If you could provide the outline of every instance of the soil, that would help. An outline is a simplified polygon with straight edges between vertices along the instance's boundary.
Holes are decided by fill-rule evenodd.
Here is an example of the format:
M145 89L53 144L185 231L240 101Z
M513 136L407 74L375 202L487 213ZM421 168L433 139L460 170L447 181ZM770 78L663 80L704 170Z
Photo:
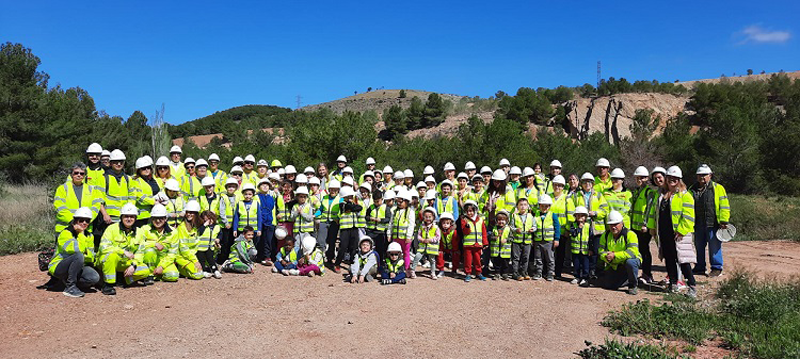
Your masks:
M581 288L563 281L550 282L540 281L513 282L495 281L467 283L448 277L435 281L429 279L427 271L406 285L381 286L375 283L356 285L342 283L341 276L329 271L324 277L308 278L286 277L271 273L269 268L259 266L253 275L225 274L223 278L194 281L182 279L176 283L158 283L149 287L118 288L117 296L105 296L96 292L75 300L59 293L34 289L47 279L36 268L36 254L30 253L0 258L0 301L3 307L0 316L0 351L3 357L125 357L230 357L234 356L375 357L470 357L507 356L549 358L569 358L585 347L584 340L600 343L612 334L599 324L606 313L627 302L645 298L657 299L659 294L641 292L638 296L595 288ZM799 273L795 264L800 257L800 243L772 241L727 243L725 247L726 271L740 267L749 267L768 277L785 278ZM701 294L708 295L719 278L702 278ZM700 347L695 355L719 352ZM664 276L662 267L658 267L657 280Z

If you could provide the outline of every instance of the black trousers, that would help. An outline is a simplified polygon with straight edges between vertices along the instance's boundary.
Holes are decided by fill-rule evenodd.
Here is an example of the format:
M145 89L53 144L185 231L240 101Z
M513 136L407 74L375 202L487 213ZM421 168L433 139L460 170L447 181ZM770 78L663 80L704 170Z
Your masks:
M63 281L67 288L77 285L82 288L88 288L100 281L100 275L96 270L89 266L84 266L84 256L80 253L74 253L63 258L61 262L58 263L54 272L53 277L57 278Z
M229 257L234 240L233 233L233 227L229 229L227 228L222 228L221 231L222 237L220 243L221 247L215 263L222 265Z
M349 262L351 262L355 257L358 245L359 237L359 232L358 228L349 228L347 229L343 229L340 231L339 246L338 253L336 257L335 265L338 266L341 264L344 258L345 254L349 254Z
M388 247L388 239L385 231L373 230L367 230L367 235L372 238L375 243L376 250L381 258L385 258Z
M570 244L569 238L562 235L559 240L559 246L555 248L555 268L554 273L556 277L561 277L565 259L566 251Z
M326 256L327 261L333 261L336 257L336 241L338 236L339 228L339 224L336 222L329 222L327 236L325 240L327 245Z
M512 273L511 267L509 263L510 259L506 258L496 257L491 257L492 262L494 266L494 270L496 274L506 274L511 275Z
M641 267L642 275L646 277L652 278L652 255L650 249L650 244L652 236L649 232L645 232L634 230L634 233L638 236L639 246L639 250L642 257L642 263Z
M218 269L214 256L214 251L210 248L204 251L200 251L196 252L196 257L201 264L203 271L207 272L212 273Z
M668 236L661 236L661 248L670 282L672 284L676 284L678 280L677 268L680 266L682 274L686 280L686 284L693 287L696 284L690 263L679 264L676 244L674 240L674 232L670 231L672 235Z

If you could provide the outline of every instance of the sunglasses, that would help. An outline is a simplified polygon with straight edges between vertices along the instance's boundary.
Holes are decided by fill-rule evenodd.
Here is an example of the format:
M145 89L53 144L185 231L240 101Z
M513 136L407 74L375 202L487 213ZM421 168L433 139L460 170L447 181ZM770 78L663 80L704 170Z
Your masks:
M79 176L85 176L86 173L84 172L74 171L73 170L72 175Z
M193 169L196 167L194 166L186 166L187 169Z
M113 161L109 161L113 164L121 164L125 161L115 160Z
M251 165L255 164L255 162L249 161L245 161L244 164L247 164Z
M399 256L399 253L393 252L395 253L391 253L388 255L393 256Z
M158 168L157 166L157 170L161 171L163 170L167 170L170 168L166 166L161 167L160 165Z
M88 223L90 222L90 219L84 218L75 218L75 223L79 224Z
M166 220L166 217L151 217L152 221L162 221Z
M220 162L218 161L213 160L208 162L211 164L217 164Z

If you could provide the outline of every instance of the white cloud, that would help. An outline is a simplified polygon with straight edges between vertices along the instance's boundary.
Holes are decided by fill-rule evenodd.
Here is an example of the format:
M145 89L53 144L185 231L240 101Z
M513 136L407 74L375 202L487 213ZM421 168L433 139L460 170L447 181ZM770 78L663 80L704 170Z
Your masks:
M774 31L765 29L758 25L752 25L744 28L739 34L745 38L739 44L750 43L783 43L787 41L791 38L791 33L788 31L780 31L776 30Z

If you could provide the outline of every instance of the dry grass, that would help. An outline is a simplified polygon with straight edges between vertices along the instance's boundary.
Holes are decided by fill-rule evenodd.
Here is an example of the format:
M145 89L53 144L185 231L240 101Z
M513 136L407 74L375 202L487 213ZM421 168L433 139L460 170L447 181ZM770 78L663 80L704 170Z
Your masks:
M43 184L35 184L31 183L20 185L0 184L0 230L0 255L4 255L36 250L53 240L53 233L55 213L52 204L52 190Z

